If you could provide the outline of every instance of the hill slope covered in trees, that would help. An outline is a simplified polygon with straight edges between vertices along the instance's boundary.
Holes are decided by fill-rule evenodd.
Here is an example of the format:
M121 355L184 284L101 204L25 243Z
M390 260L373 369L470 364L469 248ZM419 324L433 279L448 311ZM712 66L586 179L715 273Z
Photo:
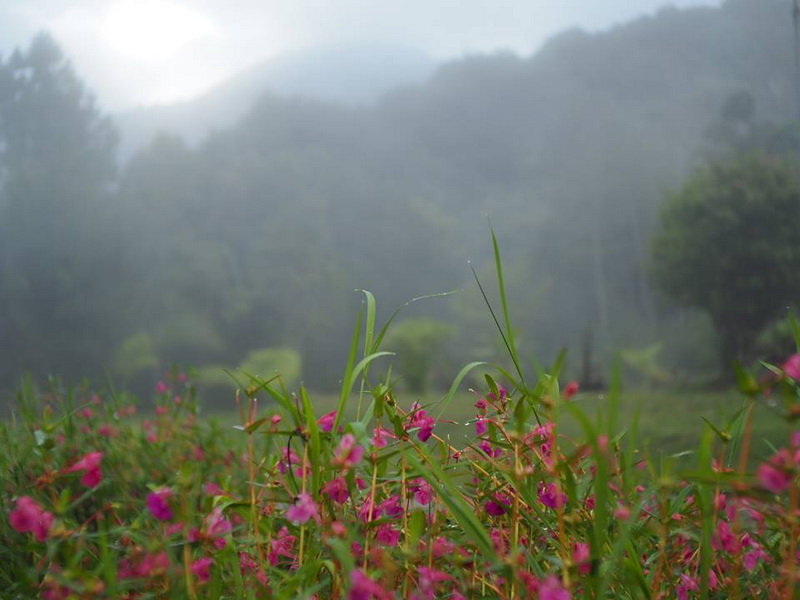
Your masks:
M467 259L481 272L490 257L487 215L501 240L519 337L524 347L546 362L560 346L570 346L576 371L581 348L591 338L599 367L614 348L636 348L663 341L674 364L714 369L713 335L702 318L666 307L652 294L645 272L648 239L664 190L678 186L695 164L714 150L707 132L722 123L720 109L732 94L747 93L755 100L755 121L782 123L794 118L792 28L786 5L778 0L729 0L719 8L669 9L603 33L564 32L528 58L507 54L468 57L440 67L426 84L387 94L372 107L345 106L313 99L287 99L267 92L239 122L192 148L178 138L162 137L133 157L120 171L103 206L110 216L103 229L124 258L115 268L97 267L92 274L121 296L118 310L82 314L53 326L48 335L76 342L91 334L92 354L76 350L66 359L18 323L39 323L46 308L35 302L19 301L24 317L14 316L15 336L37 340L38 356L5 362L1 376L7 382L25 369L76 374L111 369L126 356L137 355L143 371L171 361L236 365L256 347L291 347L302 356L304 381L318 387L335 386L358 288L373 290L386 313L413 297L462 287L471 291L415 305L408 314L431 314L457 325L440 365L444 378L461 360L493 356L491 325L475 294ZM44 198L19 196L7 182L3 189L2 232L42 226ZM4 295L29 293L40 256L20 245L0 277ZM66 268L48 280L64 282L51 302L60 305L77 304L86 292L80 272ZM8 60L4 65L6 91L23 85ZM8 144L2 157L6 172L11 173L16 146ZM54 92L53 102L72 103L75 98ZM0 326L10 333L13 319L4 314ZM3 353L11 357L11 340L5 335ZM109 240L94 240L94 253ZM7 212L12 204L25 214Z

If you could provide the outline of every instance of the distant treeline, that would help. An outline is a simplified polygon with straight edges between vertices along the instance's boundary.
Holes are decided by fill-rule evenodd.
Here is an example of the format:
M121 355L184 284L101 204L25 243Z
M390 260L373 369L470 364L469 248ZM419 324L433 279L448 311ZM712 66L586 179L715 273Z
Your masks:
M320 389L336 387L360 298L354 288L373 291L385 317L412 297L461 288L466 292L409 306L407 316L431 316L449 322L432 383L451 378L462 361L502 357L489 317L477 294L467 260L482 277L492 269L489 224L496 230L504 253L511 306L524 352L546 363L563 345L571 348L571 370L600 377L614 348L645 349L662 342L664 363L674 372L716 371L715 337L709 323L699 315L674 308L654 295L646 275L647 245L664 192L679 185L694 166L772 123L776 128L795 117L793 37L787 3L777 0L728 0L721 8L669 9L601 34L566 31L529 58L506 54L471 57L442 66L426 85L392 92L371 108L347 108L309 99L287 99L265 93L236 127L213 133L197 149L164 135L123 165L115 164L115 125L103 116L55 43L45 35L0 62L0 379L5 390L25 371L70 377L111 375L132 382L150 381L170 363L240 365L255 348L290 348L300 356L304 383ZM756 107L746 118L723 109L744 96Z

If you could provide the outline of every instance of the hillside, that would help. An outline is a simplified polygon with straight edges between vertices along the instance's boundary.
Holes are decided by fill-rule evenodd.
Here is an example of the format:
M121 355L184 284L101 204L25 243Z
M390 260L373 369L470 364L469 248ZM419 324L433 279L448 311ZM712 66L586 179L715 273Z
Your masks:
M109 368L138 351L136 364L240 364L253 348L289 348L301 356L305 383L322 388L335 387L342 365L337 362L361 297L353 289L369 289L378 297L381 318L416 296L459 289L468 291L410 307L402 316L434 316L452 324L432 379L442 385L464 361L503 357L470 271L468 260L486 283L491 276L490 224L500 237L514 319L523 353L547 363L564 345L571 350L570 370L576 374L587 360L602 374L619 348L642 352L663 349L657 360L678 380L717 373L716 339L707 317L674 308L653 293L647 275L648 240L665 191L677 187L694 167L725 148L707 134L727 128L721 109L732 96L752 98L756 115L738 126L755 130L768 121L780 127L795 117L792 21L782 0L729 0L719 8L669 9L601 33L564 32L528 58L508 53L467 57L438 67L427 80L386 93L368 105L266 92L248 109L244 98L257 89L255 76L216 93L240 98L240 119L227 107L228 126L202 114L200 101L182 115L192 135L159 137L124 165L103 208L106 224L93 226L97 207L74 208L68 225L57 223L65 238L93 257L121 256L96 284L123 299L93 312L84 297L100 300L104 296L84 292L101 270L58 271L59 293L22 295L13 324L35 350L52 330L35 330L53 318L36 312L39 305L70 307L70 320L47 359L48 371L84 373ZM47 290L47 280L31 284L38 264L57 264L25 251L55 213L24 198L19 204L25 228L6 218L6 245L21 241L5 279L9 290ZM198 143L197 119L214 131ZM102 238L97 243L83 242L86 228ZM9 360L5 373L18 374L24 366ZM101 368L90 361L96 356L109 357Z
M179 136L195 145L212 131L233 126L250 109L261 94L269 92L286 97L299 96L312 97L331 102L352 105L368 105L384 93L400 86L425 82L435 68L434 62L425 54L407 47L378 43L330 46L289 54L265 61L238 74L196 99L172 105L144 107L117 114L114 118L121 134L120 155L124 161L135 151L148 144L161 131Z

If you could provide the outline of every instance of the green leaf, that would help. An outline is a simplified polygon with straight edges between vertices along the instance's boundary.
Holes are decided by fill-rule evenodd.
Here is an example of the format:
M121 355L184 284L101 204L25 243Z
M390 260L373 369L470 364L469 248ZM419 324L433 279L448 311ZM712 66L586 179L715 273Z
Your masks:
M439 419L446 410L456 393L460 385L464 379L473 369L486 364L485 362L476 361L468 364L460 370L448 391L436 404L441 404L441 407L435 419Z

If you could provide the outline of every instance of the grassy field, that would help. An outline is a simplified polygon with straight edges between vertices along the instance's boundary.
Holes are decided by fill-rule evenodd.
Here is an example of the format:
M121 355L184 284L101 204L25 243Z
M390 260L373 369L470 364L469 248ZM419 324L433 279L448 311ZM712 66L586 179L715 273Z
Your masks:
M724 427L745 404L745 397L736 390L721 391L631 390L622 392L618 405L618 425L620 431L625 430L627 435L632 435L635 420L637 445L655 457L661 455L668 456L681 454L678 464L689 465L705 426L704 418L720 428ZM784 441L791 429L777 407L762 398L755 403L753 423L753 439L751 463L772 453L774 448ZM473 438L476 413L474 405L479 396L471 392L459 392L448 405L434 431L441 438L450 440L457 447ZM608 394L580 393L571 401L595 421L607 419L608 409ZM339 399L337 395L311 393L315 414L321 415L335 410ZM421 395L398 393L396 399L401 408L408 409L414 401L424 405L434 405L442 396L434 394ZM225 428L239 424L239 416L234 411L206 411L206 418L217 419ZM562 433L571 438L583 438L580 426L569 413L563 413ZM356 418L358 401L354 399L349 405L348 418ZM369 403L369 396L362 400L363 407ZM261 409L269 410L270 404L266 403ZM438 407L430 412L438 415Z

